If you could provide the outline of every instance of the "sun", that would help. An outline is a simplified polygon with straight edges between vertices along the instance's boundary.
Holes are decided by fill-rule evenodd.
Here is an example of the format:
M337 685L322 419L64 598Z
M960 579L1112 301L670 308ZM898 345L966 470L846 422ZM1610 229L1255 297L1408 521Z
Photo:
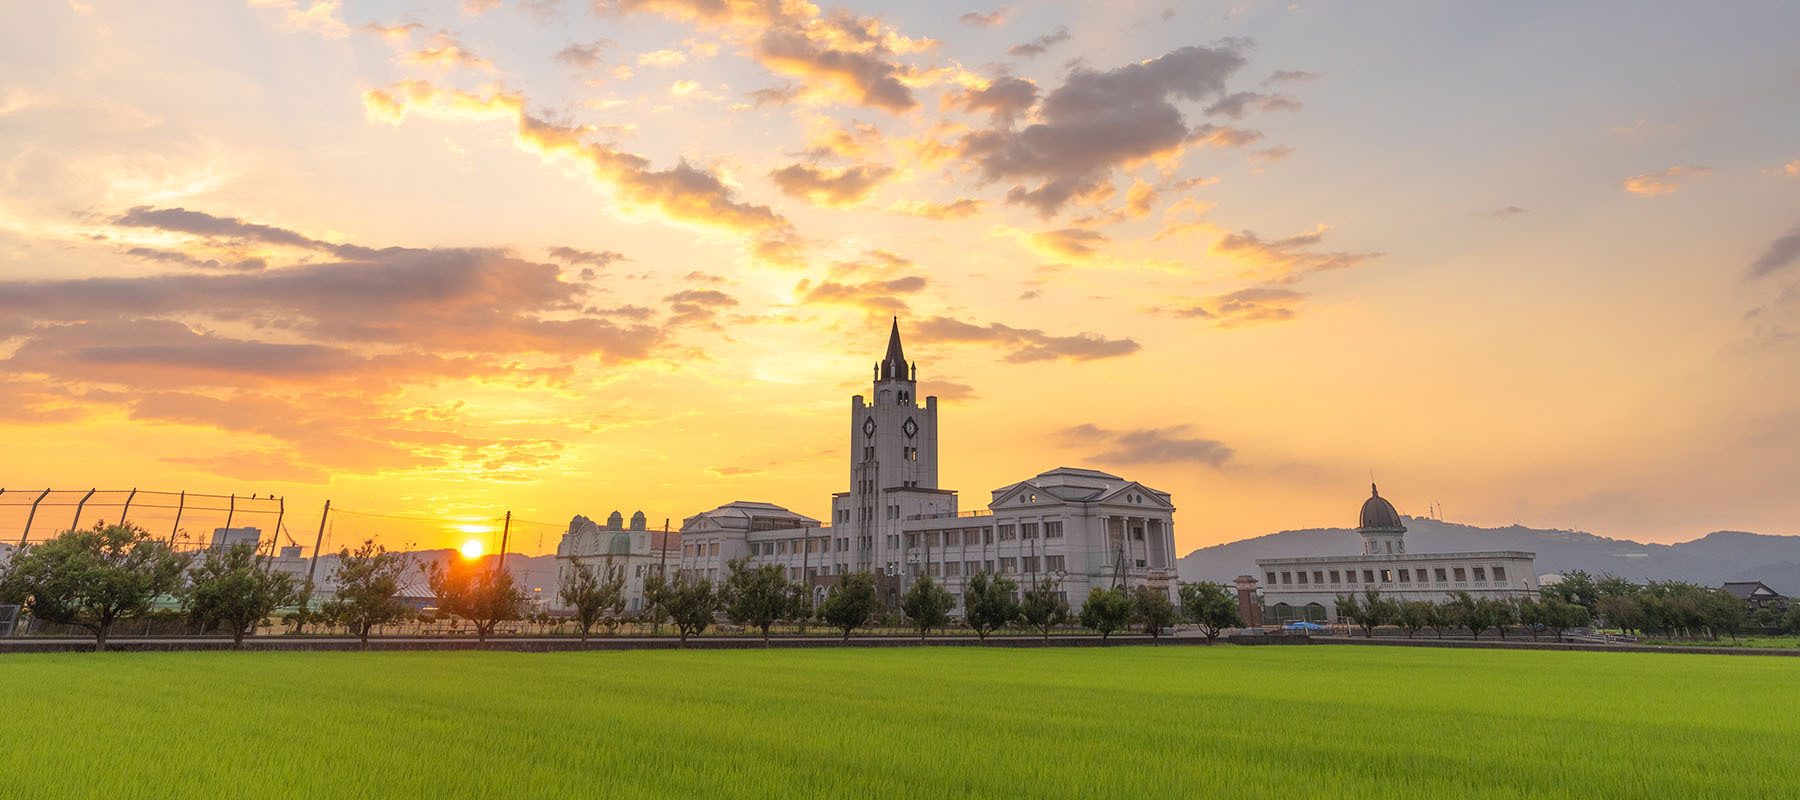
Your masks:
M463 557L467 559L475 559L480 557L484 553L484 548L481 542L474 539L466 540L461 546L460 551Z

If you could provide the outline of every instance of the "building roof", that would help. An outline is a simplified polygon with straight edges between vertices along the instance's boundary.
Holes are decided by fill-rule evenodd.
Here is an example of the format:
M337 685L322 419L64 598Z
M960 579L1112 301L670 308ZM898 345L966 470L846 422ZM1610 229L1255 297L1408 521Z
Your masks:
M905 381L912 379L904 353L897 320L895 316L885 356L878 366L878 381L899 380Z
M1371 495L1362 506L1359 518L1359 530L1405 530L1399 514L1391 503L1379 495L1377 487L1371 483Z
M1754 597L1769 598L1782 598L1781 594L1759 581L1747 581L1743 582L1725 582L1722 588L1740 600L1748 600Z
M796 513L774 504L750 501L735 501L684 519L681 531L686 532L708 529L759 530L775 528L817 527L820 521Z
M1147 495L1153 495L1164 504L1172 502L1169 494L1102 471L1082 468L1058 467L1023 481L1007 485L993 491L991 505L998 502L1018 488L1027 487L1064 502L1082 502L1101 501L1129 487L1135 492L1140 490Z

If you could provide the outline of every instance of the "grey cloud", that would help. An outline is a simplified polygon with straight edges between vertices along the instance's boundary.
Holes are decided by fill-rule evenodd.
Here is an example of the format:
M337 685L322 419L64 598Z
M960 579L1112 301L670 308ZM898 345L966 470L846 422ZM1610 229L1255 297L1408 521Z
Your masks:
M958 19L963 24L975 27L992 27L1003 22L1007 14L1014 8L1008 5L988 13L969 12L961 15Z
M556 53L553 58L559 62L581 70L590 70L602 65L601 52L607 48L616 46L616 42L603 38L587 44L572 43Z
M1098 187L1111 169L1127 163L1180 149L1192 134L1172 100L1224 95L1224 81L1246 63L1235 42L1213 47L1187 46L1158 58L1102 72L1080 67L1073 71L1064 84L1048 94L1037 109L1043 121L1018 130L990 129L966 135L958 145L962 156L973 161L987 180L1039 181L1035 188L1017 184L1008 191L1008 201L1029 206L1048 218L1075 197Z
M1003 77L992 82L984 88L949 92L944 97L944 103L970 113L986 111L997 121L1009 125L1019 115L1030 109L1037 102L1039 87L1035 82L1026 79L1011 77Z
M880 165L859 165L839 170L824 169L796 163L771 172L769 177L783 193L791 196L809 198L827 205L847 205L862 200L886 178L894 172L893 168Z
M353 245L336 244L315 239L291 230L229 217L222 217L178 207L159 209L148 206L136 206L112 220L113 224L125 227L143 227L202 236L252 240L272 244L330 252L344 258L366 258L375 255L377 251Z
M547 251L549 256L553 259L570 264L584 264L603 269L618 261L628 260L624 255L613 251L590 251L564 246L554 246Z
M1055 31L1035 38L1027 42L1009 47L1007 51L1009 55L1020 58L1033 58L1046 52L1051 48L1070 39L1072 34L1064 27L1059 27Z
M1063 336L1050 335L1040 330L1016 328L998 323L979 325L937 315L920 323L907 336L925 343L962 343L991 345L1009 349L1006 361L1018 363L1058 359L1085 361L1124 356L1137 352L1142 347L1130 339L1112 339L1092 333Z
M1310 81L1324 77L1320 74L1296 70L1278 70L1263 81L1264 85Z
M1800 225L1797 225L1782 236L1774 240L1768 247L1750 266L1750 277L1759 278L1791 266L1800 261Z
M1164 428L1117 430L1102 428L1089 423L1064 430L1065 436L1072 441L1109 448L1092 456L1095 461L1114 464L1193 463L1220 468L1234 456L1233 450L1222 442L1190 435L1189 426L1181 425Z

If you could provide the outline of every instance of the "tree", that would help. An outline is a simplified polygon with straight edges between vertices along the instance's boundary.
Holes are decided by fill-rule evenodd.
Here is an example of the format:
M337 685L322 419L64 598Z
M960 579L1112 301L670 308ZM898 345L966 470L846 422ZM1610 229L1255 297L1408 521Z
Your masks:
M155 597L178 590L189 558L152 539L144 529L128 525L108 525L102 521L91 529L65 532L46 542L16 550L7 572L8 593L23 600L26 611L38 619L85 628L95 635L95 652L105 651L109 634L118 620L148 612Z
M662 573L655 573L647 576L644 581L644 591L645 606L641 616L652 624L652 635L659 633L660 625L668 616L668 602L670 583Z
M1177 610L1165 591L1141 584L1132 591L1132 617L1153 637L1153 641L1158 640L1163 629L1172 627L1179 618Z
M625 603L623 588L625 580L622 570L612 567L609 558L603 574L576 558L559 576L559 598L574 610L574 619L580 630L581 640L585 643L594 624L623 610Z
M1489 626L1494 627L1502 639L1506 639L1507 629L1517 620L1514 606L1507 601L1493 598L1483 598L1477 601L1478 612L1485 620Z
M509 571L498 568L487 568L474 560L452 560L447 567L435 562L429 565L427 575L428 585L438 600L440 610L467 620L475 626L478 640L483 642L501 622L521 619L525 613L526 598Z
M1534 641L1538 638L1539 631L1547 628L1544 608L1542 602L1528 597L1515 599L1511 603L1514 616L1530 633Z
M1209 645L1225 628L1242 627L1246 624L1240 615L1236 600L1223 585L1211 582L1181 584L1179 589L1183 611L1188 621L1194 624L1205 636Z
M955 606L955 599L948 591L936 585L929 576L921 576L902 597L901 607L913 628L918 631L922 642L931 628L941 628L948 624L950 610Z
M294 602L298 596L293 575L269 568L269 558L257 556L255 543L242 542L225 549L215 548L207 552L202 562L189 572L190 585L183 598L190 617L204 627L223 626L232 633L234 649L239 649L247 631L278 608Z
M1587 627L1590 623L1589 609L1584 606L1564 600L1560 597L1550 596L1538 601L1539 613L1544 627L1560 641L1566 631L1575 628Z
M982 572L971 577L965 589L965 620L976 632L980 640L984 641L987 635L1017 619L1021 610L1020 603L1014 599L1019 585L1011 579Z
M1457 591L1443 605L1443 610L1449 619L1453 620L1456 627L1469 628L1473 638L1478 639L1481 632L1490 626L1476 600L1467 591Z
M1398 604L1394 621L1407 635L1409 639L1414 638L1417 632L1432 625L1437 612L1437 605L1426 601L1406 601Z
M364 541L354 552L346 547L340 550L334 576L338 589L333 600L320 609L336 623L344 626L366 646L371 630L376 626L405 619L413 614L411 607L399 597L401 577L409 565L403 554L387 552L385 548L371 539Z
M721 596L715 592L712 582L702 579L690 580L679 571L662 592L664 603L670 618L676 624L682 644L692 635L698 635L714 622L721 603Z
M1346 619L1359 626L1364 632L1366 637L1371 637L1374 629L1395 619L1398 614L1398 606L1395 602L1382 598L1379 589L1371 588L1366 591L1363 600L1359 602L1355 595L1339 595L1336 601L1337 612L1340 619Z
M785 619L794 623L799 634L805 634L806 622L814 616L815 612L811 589L805 583L793 583L791 587L791 596L788 608L788 613Z
M1582 606L1592 614L1601 591L1591 575L1583 570L1573 570L1564 574L1561 581L1540 587L1542 598L1557 598L1567 603Z
M729 561L729 572L723 594L723 600L727 614L733 623L760 628L764 644L768 642L770 629L775 622L789 616L794 599L793 587L787 578L784 567L778 564L767 564L752 568L748 566L746 558Z
M1132 610L1131 600L1123 588L1113 589L1093 588L1090 592L1079 613L1079 623L1100 633L1104 641L1109 637L1110 633L1124 626L1129 621Z
M821 605L820 614L826 623L842 631L844 641L848 640L852 631L866 623L874 611L877 601L875 575L866 572L844 574L836 592L827 597Z
M1069 620L1070 608L1056 581L1045 581L1024 593L1020 608L1021 617L1029 625L1042 632L1044 640L1047 641L1051 629L1056 626L1066 624Z
M1704 619L1705 627L1711 631L1714 639L1718 638L1720 634L1730 635L1734 641L1747 619L1744 603L1721 588L1698 589L1701 594L1701 613Z

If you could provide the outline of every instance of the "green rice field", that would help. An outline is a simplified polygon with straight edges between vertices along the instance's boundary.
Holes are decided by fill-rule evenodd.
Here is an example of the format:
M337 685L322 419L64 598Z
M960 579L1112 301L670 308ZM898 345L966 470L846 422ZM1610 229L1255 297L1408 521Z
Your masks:
M969 647L564 653L205 653L0 655L0 798L335 798L1028 797L1539 798L1792 797L1800 785L1800 658L1578 653L1383 647L1216 646L1019 649Z

